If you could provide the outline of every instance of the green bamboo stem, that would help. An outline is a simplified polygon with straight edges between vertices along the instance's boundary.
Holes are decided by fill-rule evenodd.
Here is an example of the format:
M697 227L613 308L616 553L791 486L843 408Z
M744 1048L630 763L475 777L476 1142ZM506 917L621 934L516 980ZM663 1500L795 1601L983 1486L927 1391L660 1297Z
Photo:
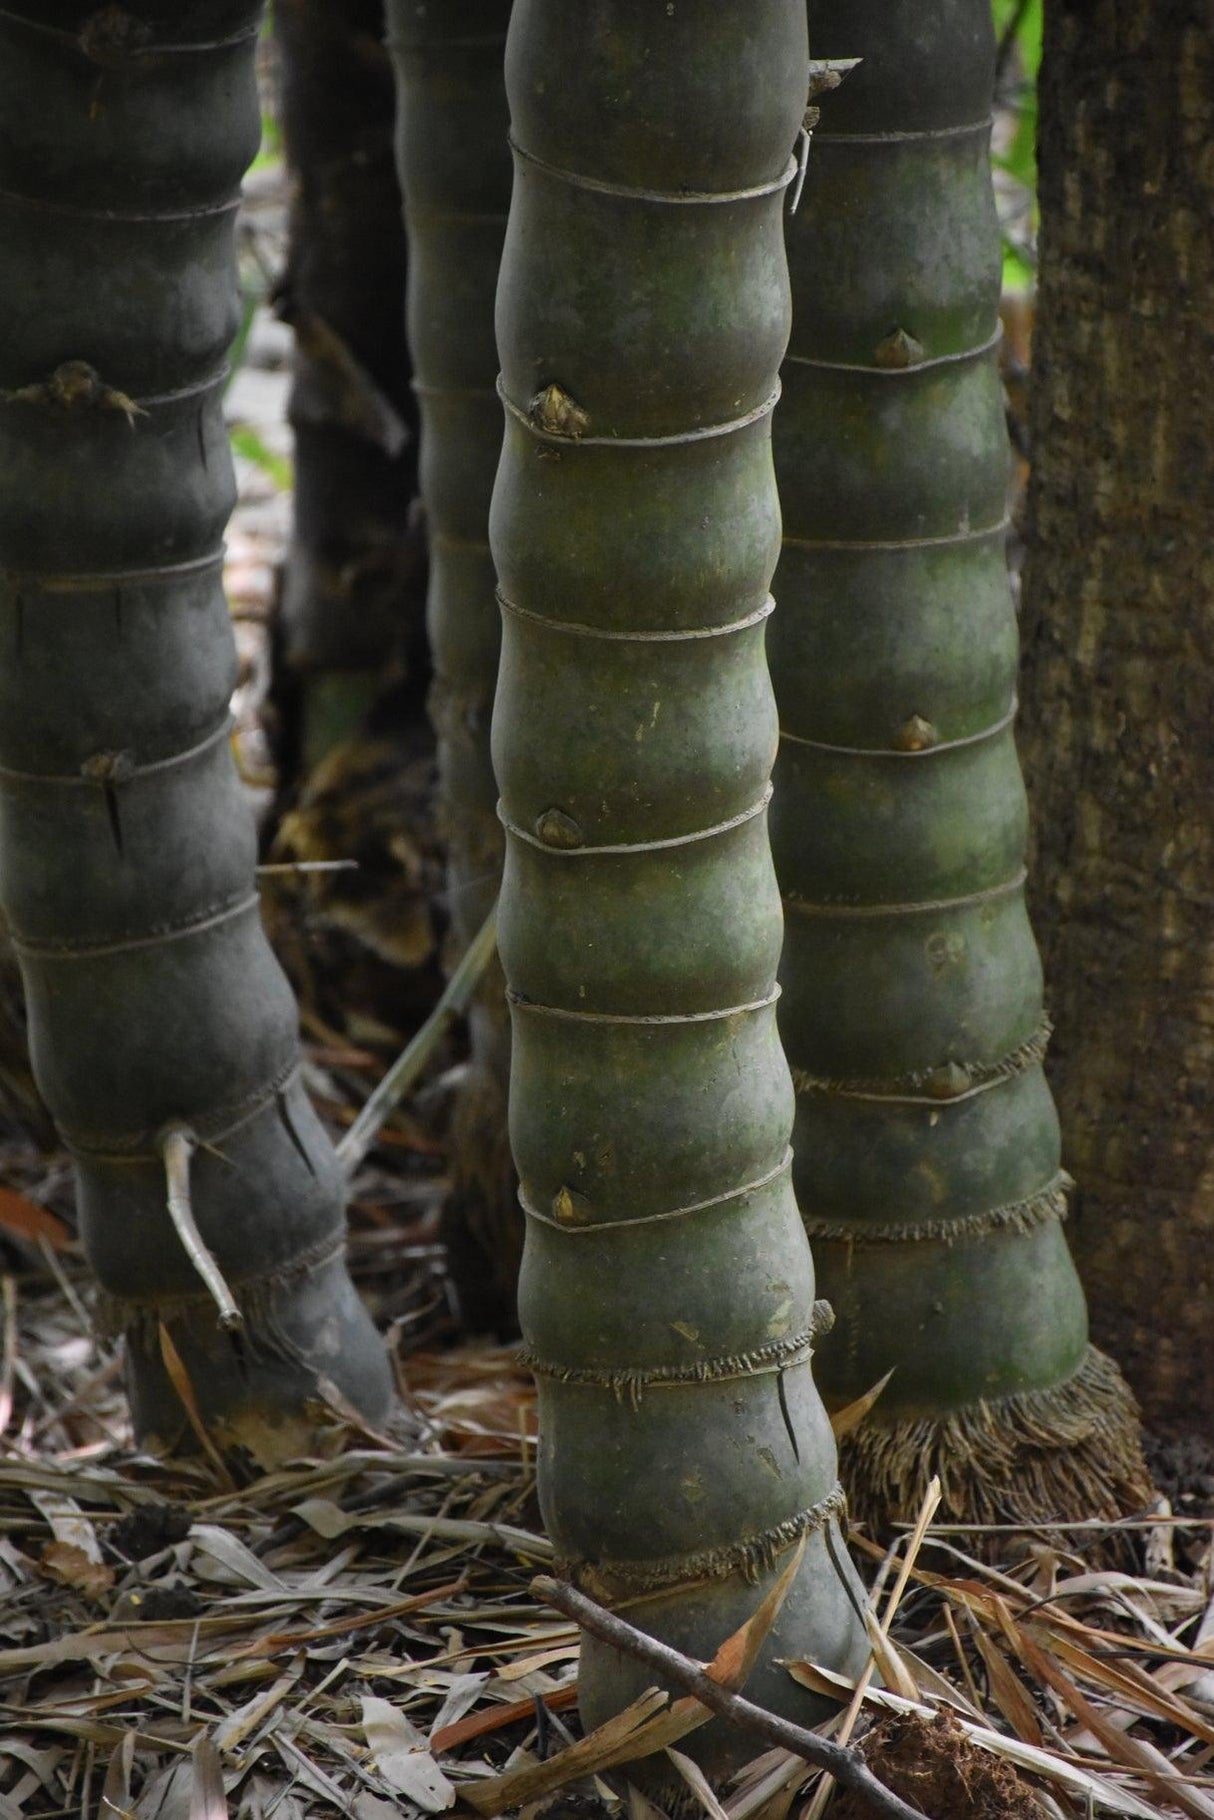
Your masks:
M827 1402L845 1404L895 1367L876 1409L843 1452L852 1507L875 1521L913 1519L932 1473L941 1473L949 1515L996 1518L1124 1512L1146 1495L1133 1404L1114 1366L1088 1346L1085 1302L1061 1231L1066 1191L1055 1111L1041 1067L1047 1037L1041 970L1024 906L1025 800L1013 735L1018 640L1003 559L1008 453L996 351L1001 260L987 155L995 44L987 0L809 0L814 56L860 56L860 66L823 105L800 210L789 230L795 320L774 437L785 524L771 650L782 728L772 840L787 913L781 1025L798 1090L795 1183L837 1326L820 1359Z
M488 535L489 502L502 439L492 307L510 196L511 172L502 63L511 0L451 0L421 8L409 0L388 0L389 33L398 80L398 163L411 253L407 321L422 419L421 480L430 544L429 630L436 673L430 700L439 749L439 816L448 851L447 881L456 959L472 943L493 906L500 885L503 846L489 746L490 718L501 633ZM506 1132L510 1037L500 967L493 961L470 1015L472 1066L452 1121L452 1188L444 1222L454 1273L470 1324L513 1327L522 1230Z
M564 1575L684 1653L704 1660L754 1605L788 1547L807 1535L806 1559L749 1689L777 1711L804 1706L774 1658L807 1650L817 1659L859 1666L865 1647L835 1520L840 1506L833 1443L813 1382L809 1354L822 1314L788 1172L792 1090L774 1019L781 917L765 822L776 721L762 645L780 533L769 432L789 314L782 213L809 77L801 0L758 0L743 11L703 0L656 8L647 0L602 0L593 28L562 0L516 0L506 58L516 175L496 310L507 430L490 519L504 622L493 748L507 842L498 936L514 1017L511 1135L528 1222L519 1309L540 1396L539 1496ZM593 1725L644 1688L651 1671L586 1637L579 1679L584 1718ZM716 1771L738 1746L710 1727L696 1747Z
M294 521L281 599L282 655L294 685L298 745L306 771L343 738L353 736L390 675L421 673L420 699L429 666L423 616L423 538L411 508L417 489L418 422L408 354L400 328L406 285L406 250L393 148L395 97L392 67L383 40L383 0L277 0L273 22L280 53L283 138L291 181L290 247L286 270L276 290L277 308L296 333L290 413L295 443Z
M140 14L19 0L0 21L0 400L0 868L4 908L24 972L35 1077L77 1164L81 1228L112 1327L126 1335L130 1395L138 1433L169 1446L186 1434L185 1413L162 1363L162 1324L187 1373L204 1422L263 1457L297 1441L324 1378L373 1419L389 1402L387 1363L344 1269L342 1174L299 1082L295 1002L263 936L255 891L255 828L230 755L228 705L236 658L222 586L222 536L235 491L221 408L226 351L238 319L232 236L240 177L259 137L252 59L260 8L250 0L145 5ZM168 1211L169 1190L190 1212L198 1245L236 1296L244 1331L227 1332ZM164 1141L179 1130L191 1134L188 1182L179 1155L166 1176Z

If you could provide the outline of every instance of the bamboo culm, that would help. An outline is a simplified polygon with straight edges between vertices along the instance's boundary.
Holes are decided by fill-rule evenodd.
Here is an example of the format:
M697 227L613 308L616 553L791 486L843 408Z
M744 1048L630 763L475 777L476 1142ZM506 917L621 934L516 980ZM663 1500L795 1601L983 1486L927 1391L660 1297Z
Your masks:
M222 537L235 489L220 403L237 312L233 233L240 177L259 140L253 61L260 8L246 0L159 0L139 11L16 0L0 26L0 473L0 869L3 903L23 970L35 1076L77 1165L81 1230L111 1327L125 1335L134 1424L144 1440L172 1446L187 1430L170 1370L184 1366L198 1414L218 1436L263 1457L296 1445L327 1380L372 1420L384 1415L391 1394L385 1356L345 1271L342 1175L301 1085L295 1003L263 935L254 885L255 827L230 754L228 705L236 658L222 584ZM224 1328L178 1232L190 1231L238 1303L240 1330ZM169 1219L165 1149L189 1155L172 1188L188 1219Z
M1026 802L1013 738L1018 639L1004 562L1008 449L997 357L1000 248L988 156L995 39L987 0L809 0L813 55L862 61L823 105L800 209L789 230L795 320L774 439L785 526L770 654L782 721L772 838L787 916L781 1025L798 1090L794 1179L824 1285L839 1320L820 1360L827 1402L846 1404L895 1368L874 1412L842 1449L851 1507L872 1521L913 1520L931 1475L940 1473L948 1515L989 1520L1125 1512L1147 1495L1133 1403L1113 1364L1088 1345L1085 1301L1062 1232L1066 1188L1055 1111L1041 1066L1047 1038L1041 971L1024 905Z
M810 1353L822 1315L788 1170L793 1091L774 1020L781 915L765 824L776 721L762 644L780 532L769 436L789 309L782 214L809 82L803 0L757 0L743 12L706 0L656 8L647 0L602 0L592 26L563 0L515 0L506 59L516 175L496 310L506 433L490 518L504 626L492 745L508 842L498 930L515 1026L509 1126L528 1219L519 1312L540 1395L540 1503L565 1576L687 1655L704 1660L753 1607L788 1549L806 1535L806 1558L747 1691L778 1712L813 1710L774 1659L800 1652L854 1670L865 1655L854 1582L839 1539L834 1443L812 1379ZM579 1675L583 1718L594 1725L649 1684L651 1671L587 1636ZM695 1735L709 1772L722 1773L739 1746L719 1725Z
M406 286L406 247L394 158L395 94L392 67L384 43L383 0L277 0L273 21L280 54L283 138L291 179L290 248L286 269L275 290L276 306L296 335L289 413L295 442L294 524L284 574L281 610L282 653L293 685L285 692L299 755L306 769L352 732L389 679L417 678L419 702L430 668L424 622L424 535L413 505L417 489L418 425L407 348L399 327Z
M501 877L503 846L489 746L491 708L498 667L500 627L488 533L489 505L501 442L493 311L512 177L502 65L511 0L444 0L444 5L419 7L410 0L388 0L389 32L398 81L398 164L411 250L407 321L422 419L421 484L431 550L428 619L435 674L430 703L440 748L438 812L448 857L447 884L455 960L472 942L494 903ZM470 1011L471 1069L454 1111L451 1147L452 1189L443 1218L451 1265L468 1325L513 1330L522 1229L505 1126L511 1036L500 967L494 962Z

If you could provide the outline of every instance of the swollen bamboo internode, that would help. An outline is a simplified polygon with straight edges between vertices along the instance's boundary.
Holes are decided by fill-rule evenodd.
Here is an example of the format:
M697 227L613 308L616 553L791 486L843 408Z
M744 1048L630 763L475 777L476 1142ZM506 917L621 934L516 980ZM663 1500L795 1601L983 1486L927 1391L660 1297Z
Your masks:
M1000 254L988 159L994 44L988 0L809 0L814 55L862 59L821 112L800 211L789 228L795 322L774 438L785 524L771 652L782 730L772 837L787 915L781 1024L798 1092L795 1183L837 1326L820 1359L827 1400L846 1404L896 1368L873 1413L844 1447L844 1473L854 1510L878 1522L913 1519L932 1473L940 1473L948 1513L982 1520L1125 1512L1147 1495L1132 1402L1113 1364L1088 1346L1084 1299L1062 1235L1065 1192L1056 1115L1041 1066L1048 1034L1039 964L1024 906L1025 799L1013 737L1018 640L1003 558L1008 455L997 355Z
M791 1546L808 1535L805 1562L747 1691L780 1711L805 1706L774 1658L797 1652L855 1667L864 1638L836 1522L841 1507L832 1438L811 1377L810 1352L823 1317L789 1175L792 1089L774 1018L781 915L765 825L776 727L762 645L780 533L769 437L789 308L782 219L808 77L803 0L754 0L744 11L709 0L602 0L593 27L563 0L516 0L506 58L516 176L496 311L506 435L490 518L504 633L492 742L508 844L498 930L515 1025L510 1130L528 1221L519 1303L529 1358L540 1382L540 1500L566 1575L685 1653L704 1659L753 1607ZM579 1677L584 1717L594 1724L645 1686L649 1670L587 1638ZM696 1743L714 1769L728 1761L731 1741L711 1727Z
M421 485L429 532L430 580L427 611L435 674L430 704L439 744L439 817L447 848L449 905L456 952L468 949L492 906L500 883L503 845L489 750L489 727L501 639L488 537L489 502L502 438L492 311L512 182L502 64L511 0L444 0L436 6L388 0L387 10L399 95L397 151L411 251L407 319L422 420ZM471 1012L472 1066L454 1113L451 1149L452 1190L444 1220L452 1267L470 1325L512 1326L522 1233L505 1127L511 1039L500 970L494 961Z
M235 649L222 586L222 536L234 493L221 401L237 299L232 243L239 179L259 140L253 56L261 8L250 0L160 0L139 10L14 0L0 22L0 453L0 844L3 903L23 968L35 1075L77 1164L81 1228L113 1328L126 1336L132 1408L140 1435L170 1445L188 1433L172 1372L184 1368L197 1417L260 1456L298 1443L307 1403L331 1384L372 1419L384 1415L391 1394L385 1358L345 1271L342 1175L300 1083L296 1006L262 932L255 890L256 831L228 746ZM221 1328L213 1292L221 1285L236 1300Z

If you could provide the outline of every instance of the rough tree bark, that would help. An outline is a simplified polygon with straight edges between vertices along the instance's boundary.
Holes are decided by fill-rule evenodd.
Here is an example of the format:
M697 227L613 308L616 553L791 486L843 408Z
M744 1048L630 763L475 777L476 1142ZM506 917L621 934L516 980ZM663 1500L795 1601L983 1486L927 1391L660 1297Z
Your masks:
M864 1648L835 1520L841 1507L832 1437L812 1378L813 1267L790 1182L791 1083L775 1024L781 915L766 826L776 719L762 645L780 533L769 432L790 316L782 214L808 84L804 0L752 0L744 10L712 0L599 0L588 12L563 0L515 0L506 60L516 174L496 309L507 430L489 520L504 622L492 743L507 837L499 936L515 1026L509 1126L528 1219L519 1308L540 1396L539 1497L566 1576L695 1658L709 1658L804 1536L805 1559L748 1688L777 1712L804 1702L774 1658L809 1649L817 1660L854 1664ZM593 1725L645 1687L652 1671L592 1638L582 1641L581 1711ZM694 1749L719 1771L739 1748L715 1726L695 1735Z
M1116 1351L1152 1425L1207 1432L1214 1391L1214 975L1214 451L1214 23L1207 0L1050 0L1040 87L1041 249L1032 384L1032 462L1022 620L1024 643L1021 738L1036 834L1035 911L1056 1026L1050 1071L1078 1189L1072 1241L1089 1294L1095 1336Z
M24 974L35 1078L77 1162L82 1235L116 1330L124 1333L136 1430L167 1445L189 1437L178 1360L204 1422L263 1456L298 1444L324 1377L373 1419L384 1415L391 1392L385 1357L344 1268L343 1179L299 1080L296 1006L262 932L255 889L254 822L230 755L229 705L236 655L222 584L222 535L235 493L221 400L237 308L233 231L241 175L259 139L253 56L260 13L258 0L147 0L138 14L66 0L14 0L0 22L0 751L0 870L3 904ZM197 1230L235 1292L244 1330L223 1329L166 1203L189 1175Z
M290 255L275 296L280 314L295 330L295 353L290 415L295 441L294 527L282 588L282 644L296 699L296 742L304 771L357 726L392 673L419 677L419 708L429 669L424 620L424 552L420 521L409 513L417 490L417 412L407 347L401 328L406 279L406 246L394 160L395 88L384 36L384 0L278 0L273 14L281 61L283 137L291 180Z

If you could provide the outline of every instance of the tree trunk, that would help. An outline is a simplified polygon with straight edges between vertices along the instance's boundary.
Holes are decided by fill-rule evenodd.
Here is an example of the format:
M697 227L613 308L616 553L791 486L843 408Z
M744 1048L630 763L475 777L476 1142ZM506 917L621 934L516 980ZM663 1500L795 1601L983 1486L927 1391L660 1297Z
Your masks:
M511 0L445 0L442 6L419 7L410 0L388 0L400 96L398 156L411 247L408 323L422 413L422 487L430 538L429 622L436 674L430 704L439 740L439 818L447 844L453 959L464 953L492 906L500 884L503 849L489 745L491 708L498 667L500 627L488 533L489 503L502 437L492 310L512 182L502 61ZM468 1326L514 1331L522 1223L506 1128L510 1035L501 970L494 960L470 1014L472 1065L454 1112L451 1148L452 1189L443 1217L451 1268Z
M409 513L417 490L417 411L402 323L406 275L406 249L393 149L395 90L384 34L384 0L275 0L274 21L281 57L284 144L291 177L290 252L276 300L296 339L290 414L295 440L295 518L282 592L283 654L295 684L301 768L310 772L325 751L353 733L391 675L407 671L425 681L429 666L424 620L424 555L421 522Z
M820 1374L829 1403L846 1405L893 1371L875 1408L842 1448L851 1506L875 1524L913 1520L935 1472L951 1517L991 1521L1122 1514L1147 1495L1133 1405L1111 1362L1089 1348L1084 1300L1060 1227L1065 1205L1057 1120L1041 1068L1045 1041L1041 971L1024 905L1025 798L1013 739L1017 635L1002 551L1009 456L996 354L1001 255L987 158L995 43L988 0L809 0L814 55L863 61L823 103L801 206L789 229L795 327L774 435L786 530L770 644L782 725L772 836L787 915L782 1026L798 1090L795 1181L837 1328L822 1348Z
M508 839L499 928L515 1028L510 1130L528 1219L519 1311L540 1394L539 1497L564 1573L690 1655L705 1659L751 1609L802 1536L805 1562L747 1691L777 1711L805 1703L774 1658L795 1654L854 1669L866 1649L845 1583L833 1441L812 1379L813 1267L789 1180L792 1087L774 1023L781 917L765 822L776 721L762 645L780 533L769 433L789 316L782 213L808 81L803 0L753 0L745 10L710 0L600 0L591 23L565 0L516 0L506 61L517 169L496 310L507 430L490 519L504 624L493 746ZM651 1672L586 1638L580 1673L582 1716L593 1725L644 1688ZM693 1746L717 1773L748 1746L713 1729L695 1735Z
M1214 467L1210 381L1214 368L1214 44L1207 0L1050 0L1040 85L1041 263L1032 385L1033 461L1024 588L1023 750L1036 830L1036 911L1057 1031L1050 1070L1078 1188L1073 1241L1092 1304L1094 1333L1116 1350L1152 1424L1175 1431L1208 1429L1214 1386L1210 1325L1214 1280L1214 952L1209 913L1214 884Z
M117 1329L125 1334L135 1427L147 1442L190 1439L177 1385L182 1367L203 1421L261 1457L298 1444L326 1378L373 1419L390 1400L386 1360L344 1269L341 1172L299 1082L296 1007L262 933L255 890L254 822L230 756L228 707L236 656L222 585L222 535L235 492L221 403L237 301L232 239L240 176L258 141L253 57L260 7L251 0L157 0L135 15L67 0L15 0L0 24L0 474L0 853L4 909L23 968L36 1080L77 1162L82 1235ZM166 1206L166 1162L192 1156L193 1219L243 1311L243 1332L223 1330Z

